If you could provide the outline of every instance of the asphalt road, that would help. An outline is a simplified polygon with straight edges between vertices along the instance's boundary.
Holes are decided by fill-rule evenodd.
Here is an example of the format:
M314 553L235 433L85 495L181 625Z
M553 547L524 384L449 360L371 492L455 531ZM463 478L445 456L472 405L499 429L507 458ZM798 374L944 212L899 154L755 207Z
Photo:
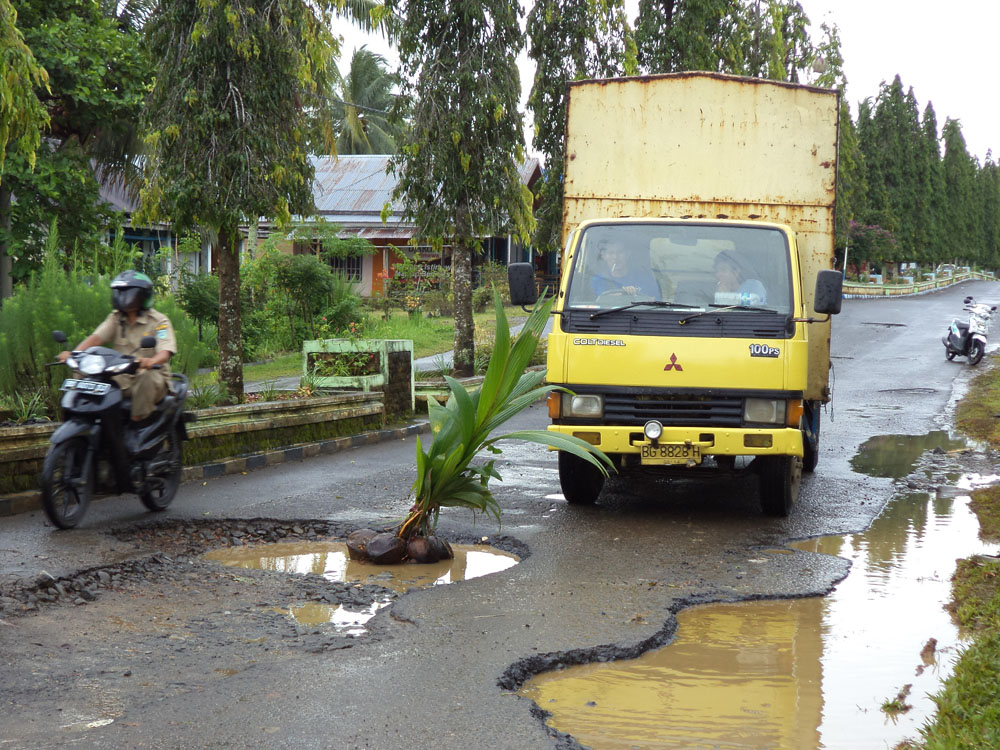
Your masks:
M288 649L286 658L245 662L224 680L206 678L201 688L150 700L121 681L72 700L114 705L115 722L105 726L44 729L46 716L4 694L0 715L17 703L19 735L8 735L0 718L0 748L82 744L89 747L448 748L550 748L572 742L552 736L533 712L531 703L513 694L523 678L560 664L630 656L671 638L675 613L691 603L766 597L799 596L826 592L849 571L844 560L803 552L760 556L759 550L791 539L863 530L893 494L890 480L857 475L848 462L866 438L886 434L921 434L948 426L950 405L974 371L961 360L946 362L939 337L967 294L1000 303L1000 283L972 282L933 295L891 300L848 300L833 327L834 401L824 414L819 469L804 478L799 504L787 520L761 516L754 484L723 479L707 482L612 483L594 508L569 507L560 497L554 457L536 446L510 444L498 466L505 480L494 489L503 509L503 534L528 546L526 559L502 573L412 593L380 612L352 648L314 654ZM405 513L414 464L412 438L182 487L173 506L157 519L253 518L328 519L360 526L386 524ZM110 527L148 519L134 497L94 503L79 530L55 533L37 513L0 520L0 583L114 563L138 554L133 545L103 533ZM494 525L460 510L444 510L439 530L446 536L497 535ZM30 615L0 626L0 643L30 634ZM516 419L514 427L543 427L548 419L538 404ZM87 634L73 634L71 607L66 606L66 636L85 649ZM149 666L148 680L166 679L167 663Z

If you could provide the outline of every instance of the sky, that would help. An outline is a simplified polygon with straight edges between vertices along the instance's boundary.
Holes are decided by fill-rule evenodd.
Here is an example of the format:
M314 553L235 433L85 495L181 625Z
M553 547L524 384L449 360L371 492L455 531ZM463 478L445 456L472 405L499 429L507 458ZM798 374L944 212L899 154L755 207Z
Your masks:
M847 81L846 98L856 116L858 101L877 96L881 82L890 82L899 73L905 90L912 87L921 116L929 100L933 105L940 131L947 118L960 120L968 151L982 163L989 149L995 152L994 160L1000 160L1000 94L997 33L1000 29L1000 2L996 0L951 0L945 3L928 0L799 0L811 22L813 40L821 39L820 23L835 24L839 29ZM342 56L344 70L354 49L364 44L396 65L398 59L382 37L362 34L344 21L334 31L344 37ZM522 109L534 72L525 52L518 59L523 84ZM625 0L630 21L634 21L639 0Z

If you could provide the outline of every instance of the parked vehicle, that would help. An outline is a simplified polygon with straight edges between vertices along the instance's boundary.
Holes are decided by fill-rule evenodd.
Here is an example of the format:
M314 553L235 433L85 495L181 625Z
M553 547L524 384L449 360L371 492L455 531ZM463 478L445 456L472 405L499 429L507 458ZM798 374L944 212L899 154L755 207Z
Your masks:
M829 399L830 315L841 310L842 275L832 269L839 102L837 91L757 79L694 72L658 76L574 82L569 86L561 274L552 333L548 336L548 380L572 391L549 397L550 430L575 435L599 447L612 458L619 472L674 472L690 478L708 470L758 476L761 506L768 515L787 516L798 495L802 469L812 471L818 462L820 410ZM570 454L558 454L562 491L569 503L593 503L602 489L603 476ZM530 305L537 296L530 263L510 265L511 301Z
M75 374L63 381L61 407L63 422L53 433L43 464L41 482L43 508L50 521L61 529L74 528L81 520L95 492L105 491L109 494L136 493L147 508L154 511L165 509L174 498L180 482L182 466L182 441L187 439L185 423L193 420L193 415L183 411L189 387L187 379L183 374L172 374L172 392L165 396L148 419L135 425L129 421L130 404L113 376L134 373L138 367L138 359L101 346L95 346L83 351L73 351L65 363ZM151 348L156 345L152 337L144 337L141 346ZM55 331L52 336L62 344L67 340L62 331Z
M969 313L967 320L954 319L942 339L947 359L952 360L957 356L966 356L969 365L977 365L984 355L991 316L997 308L983 303L975 303L973 296L967 296L963 302L965 311Z

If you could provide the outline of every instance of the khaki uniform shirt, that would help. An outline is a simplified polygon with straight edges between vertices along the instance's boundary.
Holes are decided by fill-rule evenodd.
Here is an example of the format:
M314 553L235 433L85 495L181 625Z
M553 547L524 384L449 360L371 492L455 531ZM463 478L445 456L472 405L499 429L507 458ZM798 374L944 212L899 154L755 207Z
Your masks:
M125 314L114 311L95 329L94 333L118 352L139 357L151 357L165 349L176 355L177 346L172 325L168 317L152 308L138 312L135 324L129 325ZM144 336L152 336L157 341L153 349L139 349L141 340ZM170 374L169 364L164 364L161 372L169 382Z

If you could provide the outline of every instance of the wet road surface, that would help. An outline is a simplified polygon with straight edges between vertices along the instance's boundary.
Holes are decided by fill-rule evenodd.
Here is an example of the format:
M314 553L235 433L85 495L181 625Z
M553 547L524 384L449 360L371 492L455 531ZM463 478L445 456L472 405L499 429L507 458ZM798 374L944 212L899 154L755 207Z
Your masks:
M180 689L145 694L137 684L170 684L172 651L151 649L124 673L116 668L129 662L127 637L112 668L83 661L88 636L73 627L73 612L85 609L99 631L102 608L127 605L111 594L80 608L62 605L0 625L0 656L4 657L3 713L0 746L45 747L79 742L94 747L308 747L381 748L399 746L538 748L573 745L572 740L554 735L532 713L532 703L514 693L526 678L555 666L633 656L672 639L677 611L696 603L825 593L849 572L848 560L816 552L764 555L760 551L794 539L863 531L893 495L893 479L857 474L849 461L868 438L889 434L920 434L947 427L949 404L971 373L962 359L946 363L939 338L965 293L1000 300L1000 285L977 282L926 297L846 302L833 332L834 404L823 415L820 463L815 474L804 477L799 505L787 520L760 516L754 485L723 479L710 482L611 483L594 508L569 507L560 497L553 456L535 446L509 445L498 467L505 480L493 489L503 507L503 534L527 546L522 562L500 573L408 594L379 612L350 647L311 653L290 638L268 653L217 639L211 648L229 658L224 674L189 664ZM321 519L357 526L388 524L405 514L415 447L411 439L183 486L174 505L157 520L242 518ZM120 562L147 552L127 536L108 537L106 529L149 519L136 499L97 501L78 531L54 532L37 513L0 520L0 583ZM47 638L64 637L73 649L49 642L52 655L36 701L28 698L33 666L11 658L44 627ZM438 530L446 536L497 537L497 528L482 519L473 526L469 513L445 510ZM541 427L547 420L542 404L520 416L515 425ZM73 721L61 721L52 711L59 703L75 712ZM225 594L200 605L226 609ZM170 609L169 586L154 591ZM142 591L129 591L137 607L145 604Z

